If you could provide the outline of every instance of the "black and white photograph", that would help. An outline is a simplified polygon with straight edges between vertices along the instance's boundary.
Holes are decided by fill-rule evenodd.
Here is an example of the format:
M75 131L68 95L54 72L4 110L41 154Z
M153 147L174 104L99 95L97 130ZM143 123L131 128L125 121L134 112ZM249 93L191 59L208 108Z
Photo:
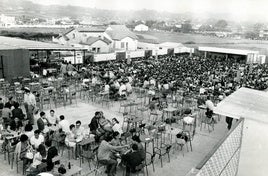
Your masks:
M268 176L268 171L268 1L264 0L104 0L0 0L0 176L231 176Z

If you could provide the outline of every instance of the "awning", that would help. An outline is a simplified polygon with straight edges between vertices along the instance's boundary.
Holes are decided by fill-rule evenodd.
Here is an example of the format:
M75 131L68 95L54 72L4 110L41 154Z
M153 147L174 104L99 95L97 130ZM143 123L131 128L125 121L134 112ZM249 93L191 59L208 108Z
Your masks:
M268 123L268 92L260 91L247 88L240 88L240 89L236 91L232 94L220 102L214 110L214 113L238 119L240 118L251 119L256 121Z

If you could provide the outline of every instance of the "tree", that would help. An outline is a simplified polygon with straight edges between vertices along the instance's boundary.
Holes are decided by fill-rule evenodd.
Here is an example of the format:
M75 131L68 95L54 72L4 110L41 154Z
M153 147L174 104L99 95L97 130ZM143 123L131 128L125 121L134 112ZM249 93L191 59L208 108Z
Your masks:
M255 33L259 33L262 28L264 28L264 24L262 23L256 23L255 25L254 23L253 30Z
M258 34L255 32L246 32L245 34L245 38L251 39L255 39L258 38Z
M145 22L145 26L146 25L150 28L157 22L153 20L148 20Z
M215 24L215 28L222 30L225 30L228 25L228 23L224 20L220 20L216 22L218 23Z
M184 33L188 33L192 31L192 28L191 21L188 20L186 21L182 24L182 32Z

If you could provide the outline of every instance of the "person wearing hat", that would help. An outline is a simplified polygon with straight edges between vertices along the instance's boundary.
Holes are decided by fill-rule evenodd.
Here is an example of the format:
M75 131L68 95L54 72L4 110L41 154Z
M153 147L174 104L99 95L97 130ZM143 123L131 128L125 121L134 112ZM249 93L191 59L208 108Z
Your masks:
M24 103L27 116L27 118L29 121L28 123L33 125L34 123L34 119L33 112L36 106L36 102L35 95L31 93L30 89L27 87L25 87L24 90L25 90L24 99Z

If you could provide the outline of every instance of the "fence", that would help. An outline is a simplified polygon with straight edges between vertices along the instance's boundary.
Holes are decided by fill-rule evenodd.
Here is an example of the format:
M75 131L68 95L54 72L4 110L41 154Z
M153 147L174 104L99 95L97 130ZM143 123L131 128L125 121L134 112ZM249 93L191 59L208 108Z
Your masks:
M240 119L234 128L228 133L226 137L221 140L214 148L204 159L202 162L200 162L198 166L191 171L188 175L203 176L236 176L238 169L240 153L241 148L242 136L244 119Z

